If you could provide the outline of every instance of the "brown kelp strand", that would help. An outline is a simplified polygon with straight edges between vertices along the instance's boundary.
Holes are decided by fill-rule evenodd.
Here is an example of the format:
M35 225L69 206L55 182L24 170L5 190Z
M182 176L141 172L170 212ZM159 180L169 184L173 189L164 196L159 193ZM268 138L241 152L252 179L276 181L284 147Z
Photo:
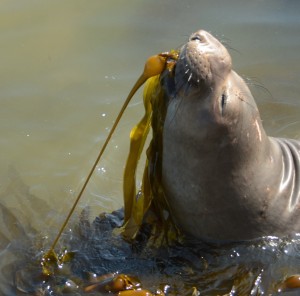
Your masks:
M154 238L159 231L155 231L163 227L163 238L172 239L177 235L169 213L169 208L167 204L161 184L162 146L162 134L166 111L166 103L164 91L161 85L161 74L148 79L144 89L144 100L145 114L138 124L131 130L130 137L130 149L124 172L124 184L123 182L125 216L124 223L125 225L123 234L126 239L133 240L136 236L143 222L150 222L154 230ZM136 188L136 173L138 162L143 151L144 145L148 135L151 126L152 128L152 139L147 150L147 158L144 170L141 189L137 192ZM168 75L172 75L178 56L178 51L173 51L164 54L167 58L166 67L168 70ZM156 215L159 219L154 219ZM151 213L148 212L151 207ZM148 219L145 220L146 214ZM155 212L155 215L150 215Z

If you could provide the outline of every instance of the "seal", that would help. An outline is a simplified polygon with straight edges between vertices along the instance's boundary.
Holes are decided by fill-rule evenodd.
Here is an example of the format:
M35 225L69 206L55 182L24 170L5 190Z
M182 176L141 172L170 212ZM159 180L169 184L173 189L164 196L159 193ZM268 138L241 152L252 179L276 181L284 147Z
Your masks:
M244 81L232 68L231 58L226 48L214 37L206 31L201 30L191 35L187 43L182 47L173 75L165 73L162 81L168 105L163 130L162 173L162 184L171 214L178 228L187 236L208 240L223 240L227 241L246 240L264 236L281 236L300 232L300 142L290 139L268 137L263 127L257 106L248 87Z

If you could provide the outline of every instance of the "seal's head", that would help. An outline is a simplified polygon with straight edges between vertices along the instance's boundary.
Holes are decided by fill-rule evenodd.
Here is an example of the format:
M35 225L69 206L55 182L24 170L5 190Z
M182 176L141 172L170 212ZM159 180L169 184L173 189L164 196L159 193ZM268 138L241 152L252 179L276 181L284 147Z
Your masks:
M193 85L202 88L202 89L207 87L211 88L226 77L231 70L231 58L227 50L219 41L206 31L200 30L191 35L188 42L182 47L179 59L176 66L176 76L178 80L176 84L180 87L184 81L189 85Z
M203 30L199 30L191 35L188 41L180 50L180 54L173 75L166 76L163 82L170 105L168 109L170 116L165 119L169 129L173 127L180 136L182 140L187 136L186 143L198 143L203 148L207 145L211 150L213 144L217 147L223 146L231 143L237 143L237 139L247 142L248 140L245 135L262 138L265 135L261 125L258 109L249 89L243 79L232 70L232 62L231 57L224 45L209 33ZM253 149L253 145L229 145L231 151L233 147L245 150ZM240 129L241 126L249 127L247 133L243 134L246 130ZM169 118L173 121L168 123Z

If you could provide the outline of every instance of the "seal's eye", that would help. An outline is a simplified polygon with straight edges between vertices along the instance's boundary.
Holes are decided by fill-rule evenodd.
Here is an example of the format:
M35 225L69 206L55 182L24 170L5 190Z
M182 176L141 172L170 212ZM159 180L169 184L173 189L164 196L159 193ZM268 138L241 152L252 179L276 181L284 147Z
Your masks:
M227 101L227 97L226 94L222 94L221 101L221 106L222 114L223 116L224 109L226 105Z

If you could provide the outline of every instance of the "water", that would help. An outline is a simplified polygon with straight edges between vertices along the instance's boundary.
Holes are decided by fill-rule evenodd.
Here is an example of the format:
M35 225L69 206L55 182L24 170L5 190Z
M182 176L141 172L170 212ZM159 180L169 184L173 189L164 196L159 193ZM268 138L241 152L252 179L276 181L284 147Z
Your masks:
M252 90L258 104L265 127L269 135L289 137L300 139L300 61L299 57L300 41L300 2L296 0L214 1L180 1L176 0L150 1L79 1L18 1L2 0L0 10L1 85L0 92L0 195L1 203L17 214L20 220L25 220L45 236L60 224L82 184L128 92L142 70L145 59L152 54L176 48L185 42L190 33L200 28L206 29L225 42L230 49L235 70L245 78L251 78ZM132 101L82 199L79 209L89 204L94 214L122 207L122 174L128 150L128 136L131 128L143 114L141 92ZM2 240L3 249L13 238L7 235Z

